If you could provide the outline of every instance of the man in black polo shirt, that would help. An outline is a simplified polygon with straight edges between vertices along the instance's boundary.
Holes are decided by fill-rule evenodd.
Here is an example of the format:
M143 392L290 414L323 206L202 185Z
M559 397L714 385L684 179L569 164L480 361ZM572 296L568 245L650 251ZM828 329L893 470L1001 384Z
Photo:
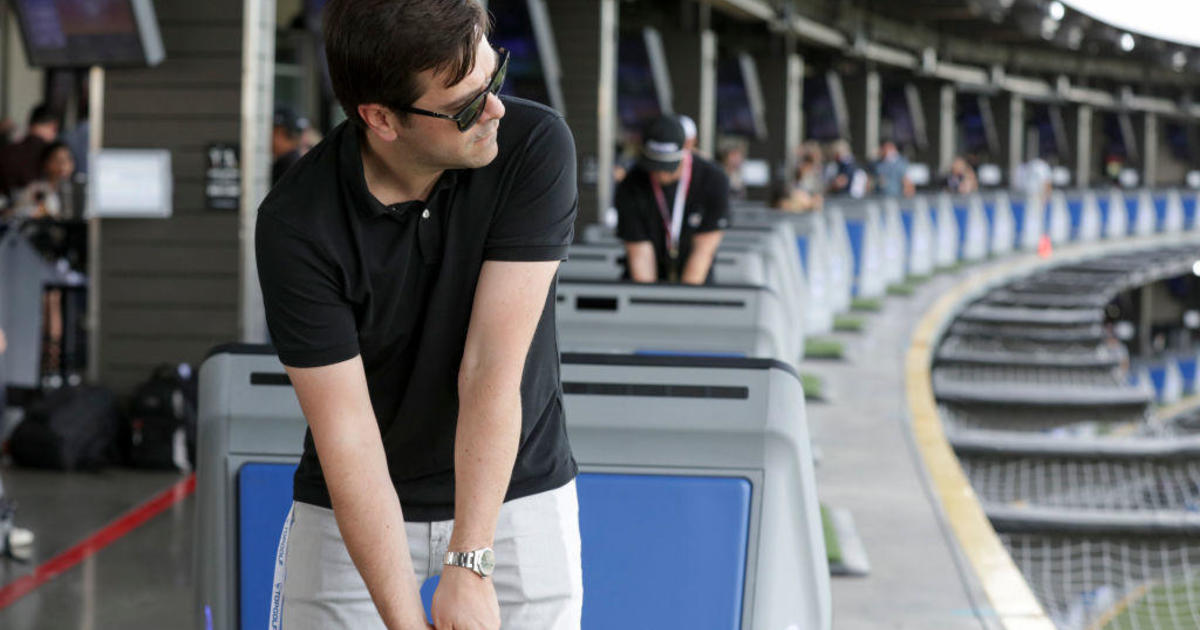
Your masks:
M565 435L555 329L553 280L572 236L577 200L574 142L561 116L541 105L497 96L507 68L507 53L487 44L485 13L473 0L332 0L325 8L326 49L334 90L350 118L283 175L260 209L256 237L258 266L270 331L310 426L294 482L294 505L281 535L271 625L288 629L428 628L417 589L426 577L441 572L431 615L437 628L579 628L582 597L575 467Z
M625 243L627 254L627 275L636 282L681 282L687 284L712 283L712 261L728 222L729 180L718 166L686 149L684 128L675 116L663 116L651 122L644 130L641 160L620 184L615 193L614 204L618 212L617 234Z

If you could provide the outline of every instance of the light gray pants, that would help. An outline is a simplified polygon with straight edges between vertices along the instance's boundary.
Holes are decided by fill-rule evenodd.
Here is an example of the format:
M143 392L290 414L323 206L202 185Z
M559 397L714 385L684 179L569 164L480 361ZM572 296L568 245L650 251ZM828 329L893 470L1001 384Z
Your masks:
M561 488L503 503L500 511L495 536L496 568L492 578L501 610L501 625L506 630L579 630L582 607L582 577L576 488L574 480ZM272 600L270 630L384 630L384 625L363 582L346 549L332 510L294 501L280 537ZM418 585L433 575L439 575L453 528L453 520L428 523L406 522L406 532Z

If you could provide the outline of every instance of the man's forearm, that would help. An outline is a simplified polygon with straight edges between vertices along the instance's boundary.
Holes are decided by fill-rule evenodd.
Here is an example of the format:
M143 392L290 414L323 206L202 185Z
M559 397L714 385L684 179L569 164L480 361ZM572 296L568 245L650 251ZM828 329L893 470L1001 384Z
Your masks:
M380 443L363 440L360 444L344 443L319 452L338 526L350 556L359 572L387 628L393 630L426 629L427 625L411 560L401 507L387 470L386 458Z
M685 284L699 285L706 282L715 254L721 239L720 232L711 232L695 236L693 243L693 250L687 260L681 276L681 282Z
M455 444L455 524L450 543L451 551L468 551L492 546L499 511L507 491L518 448L522 415L519 383L503 383L486 370L465 372L460 375L460 406Z

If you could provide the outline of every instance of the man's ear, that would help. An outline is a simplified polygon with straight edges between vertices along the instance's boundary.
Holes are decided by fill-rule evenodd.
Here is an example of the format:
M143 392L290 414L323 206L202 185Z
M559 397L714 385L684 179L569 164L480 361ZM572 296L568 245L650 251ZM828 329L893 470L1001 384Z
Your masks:
M397 117L389 108L376 104L362 104L358 106L358 114L366 124L368 130L376 135L381 141L390 142L396 139L400 122Z

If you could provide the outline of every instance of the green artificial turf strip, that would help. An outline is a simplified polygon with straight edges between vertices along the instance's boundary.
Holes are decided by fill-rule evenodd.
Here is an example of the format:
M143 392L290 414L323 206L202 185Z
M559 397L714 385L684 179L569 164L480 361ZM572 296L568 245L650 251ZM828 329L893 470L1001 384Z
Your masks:
M828 563L832 565L839 564L843 561L843 556L830 512L825 505L821 505L820 508L823 531Z
M821 378L817 376L809 374L800 374L802 384L802 388L806 399L813 400L823 398L823 382Z
M881 300L873 298L856 298L852 300L851 309L857 311L867 311L874 312L882 310L883 305Z
M840 359L844 357L844 344L840 341L836 339L826 338L817 338L813 339L807 339L805 345L805 359Z
M863 330L865 326L865 322L862 318L850 315L837 315L834 319L834 330L842 332L859 332Z
M1190 582L1183 576L1177 576L1179 581L1171 584L1159 584L1152 586L1138 597L1127 604L1123 610L1107 622L1100 630L1113 630L1142 627L1160 630L1192 630L1196 627L1192 602L1200 600L1200 576L1194 576ZM1181 616L1177 616L1184 611L1189 611L1193 614L1185 613Z

